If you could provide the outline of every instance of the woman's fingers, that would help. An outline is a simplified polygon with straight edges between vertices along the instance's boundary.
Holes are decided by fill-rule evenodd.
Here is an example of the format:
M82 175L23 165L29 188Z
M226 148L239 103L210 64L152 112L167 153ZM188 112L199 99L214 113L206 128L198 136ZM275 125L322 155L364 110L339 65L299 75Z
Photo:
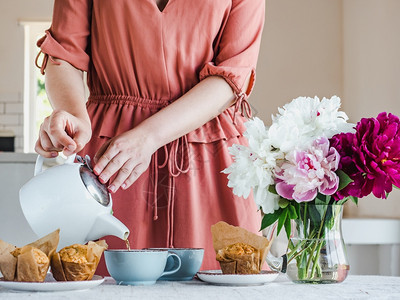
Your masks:
M53 112L50 116L46 118L40 128L39 135L39 139L37 143L37 150L40 155L44 152L54 152L52 151L60 152L64 150L68 150L69 152L73 152L76 148L76 144L74 140L70 137L66 131L67 129L68 117L69 117L66 113L58 112ZM48 155L45 156L48 157Z
M58 154L58 152L62 151L62 145L58 143L53 143L53 142L46 131L46 127L48 127L49 119L50 118L46 118L44 123L40 126L39 134L39 138L36 143L35 146L35 151L41 155L48 158L52 157L56 157Z
M107 150L99 157L94 168L94 173L99 176L100 182L105 183L109 180L111 176L117 172L123 165L127 159L124 160L120 151L117 147L113 147L111 143L107 146Z
M57 157L60 150L53 147L50 147L51 143L49 138L44 138L42 137L36 141L35 147L35 151L42 156L48 158ZM42 144L43 141L45 145Z
M153 151L143 138L143 134L136 134L137 131L131 130L116 137L105 143L97 152L94 158L95 164L94 169L94 173L99 176L100 182L105 183L110 181L108 188L109 188L110 192L115 192L121 187L124 189L128 188L147 168L149 165ZM111 181L109 179L113 177Z
M53 144L57 144L61 145L65 155L70 155L76 152L77 145L73 138L76 132L75 126L73 125L73 121L71 120L72 116L64 111L55 111L50 118L49 126L48 130L51 141L52 140Z
M80 151L91 138L91 132L90 123L83 119L78 118L65 111L55 110L50 116L46 117L40 128L38 141L36 142L35 149L36 152L45 157L56 157L62 150L66 156L69 156Z
M77 131L73 139L76 145L75 153L76 151L76 153L80 151L84 148L86 144L90 139L91 136L88 136L88 134L82 131Z
M128 160L118 171L117 176L113 179L112 183L108 186L109 191L114 193L121 187L124 189L128 188L130 185L127 184L127 181L132 183L142 174L140 171L140 164L136 166L134 164L131 160Z
M103 155L107 149L111 141L112 140L109 140L103 144L97 151L93 158L93 160L96 165L94 169L94 173L97 175L99 175L104 168L106 166L103 166L104 162L102 165L102 166L97 165L100 159Z
M147 167L143 164L139 164L138 166L134 168L128 177L121 185L122 189L124 189L124 190L130 187L139 177L141 175L144 173Z

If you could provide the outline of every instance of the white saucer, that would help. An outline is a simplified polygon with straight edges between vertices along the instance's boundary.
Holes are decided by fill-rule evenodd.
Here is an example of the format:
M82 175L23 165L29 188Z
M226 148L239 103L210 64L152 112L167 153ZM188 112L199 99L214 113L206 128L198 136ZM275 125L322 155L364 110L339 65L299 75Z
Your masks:
M105 281L103 277L96 275L93 276L92 280L84 281L56 281L53 277L51 273L48 273L44 282L24 282L6 281L2 278L0 278L0 287L12 290L21 291L47 292L54 291L61 291L82 290L89 289L99 285Z
M275 280L279 274L278 272L262 270L260 274L222 274L222 270L207 270L203 271L199 271L197 274L200 280L211 284L220 285L232 285L239 286L258 285L262 285L271 282Z

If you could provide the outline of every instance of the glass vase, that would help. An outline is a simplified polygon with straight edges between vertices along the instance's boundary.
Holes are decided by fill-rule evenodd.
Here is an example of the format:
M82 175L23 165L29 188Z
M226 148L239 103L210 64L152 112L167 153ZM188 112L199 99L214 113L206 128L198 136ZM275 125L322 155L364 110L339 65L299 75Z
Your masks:
M345 280L349 271L349 266L347 258L346 249L342 235L341 225L343 205L319 205L307 203L302 203L300 206L300 216L294 222L296 227L289 241L286 255L287 261L287 267L286 272L288 277L295 283L313 283L318 284L339 283Z

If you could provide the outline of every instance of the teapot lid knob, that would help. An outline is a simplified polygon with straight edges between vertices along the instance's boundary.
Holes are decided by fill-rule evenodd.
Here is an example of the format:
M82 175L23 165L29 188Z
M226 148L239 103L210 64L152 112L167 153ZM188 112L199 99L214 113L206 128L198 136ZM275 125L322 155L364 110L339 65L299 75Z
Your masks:
M83 164L79 170L81 178L86 188L91 195L96 201L104 206L108 206L110 202L110 195L105 185L100 182L97 177L93 172L90 165L90 159L87 155L84 160L83 158L77 156L77 160Z

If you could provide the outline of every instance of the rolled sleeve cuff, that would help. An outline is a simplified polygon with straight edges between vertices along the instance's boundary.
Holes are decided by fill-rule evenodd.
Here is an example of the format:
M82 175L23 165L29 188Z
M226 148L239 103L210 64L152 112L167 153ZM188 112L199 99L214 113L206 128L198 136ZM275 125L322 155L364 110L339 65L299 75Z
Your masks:
M240 94L244 93L248 96L251 92L253 88L254 84L255 72L254 68L248 67L235 67L220 65L216 66L213 62L208 62L199 73L199 79L202 80L210 76L219 76L225 79L226 81L231 87L236 95L240 95ZM251 72L251 77L249 85L245 92L242 90L244 82Z
M45 36L38 40L37 45L45 55L56 58L66 61L72 65L76 68L83 71L88 71L90 58L88 54L73 45L68 49L55 40L49 31L47 29ZM47 59L43 59L41 68L44 69L47 62Z

